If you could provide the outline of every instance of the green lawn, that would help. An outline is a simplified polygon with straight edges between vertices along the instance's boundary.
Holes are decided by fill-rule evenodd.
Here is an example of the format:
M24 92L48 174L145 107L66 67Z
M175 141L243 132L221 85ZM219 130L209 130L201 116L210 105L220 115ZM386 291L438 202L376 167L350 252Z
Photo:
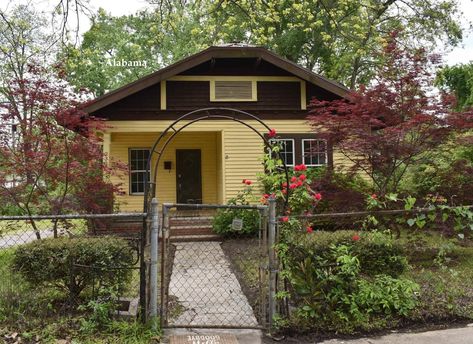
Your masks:
M34 228L28 221L20 220L2 220L0 223L0 238L6 236L17 234L24 232L33 232ZM58 225L58 229L63 230L67 228L70 231L75 234L79 234L87 232L87 221L83 219L75 219L71 220L67 220L67 222L61 221ZM37 228L37 229L41 231L46 230L52 230L53 224L51 220L38 220L34 222Z
M473 319L473 240L460 240L456 238L447 238L437 233L424 232L409 236L404 232L400 239L406 249L411 269L405 274L421 286L419 297L420 304L412 316L412 320L427 321L449 321Z

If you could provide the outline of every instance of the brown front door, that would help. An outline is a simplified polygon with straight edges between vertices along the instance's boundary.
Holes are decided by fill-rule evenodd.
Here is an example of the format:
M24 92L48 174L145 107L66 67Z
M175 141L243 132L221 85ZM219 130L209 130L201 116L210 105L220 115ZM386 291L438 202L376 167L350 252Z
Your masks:
M201 150L197 149L187 149L185 150L176 150L176 172L177 194L177 203L202 203L202 187L201 164Z

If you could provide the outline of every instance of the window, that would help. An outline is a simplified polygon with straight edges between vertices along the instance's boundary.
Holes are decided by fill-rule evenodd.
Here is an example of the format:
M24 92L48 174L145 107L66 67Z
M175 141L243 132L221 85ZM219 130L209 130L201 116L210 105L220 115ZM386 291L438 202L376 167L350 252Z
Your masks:
M307 166L321 166L327 164L327 144L326 140L308 139L302 139L302 149L303 155L302 159L303 163Z
M294 158L294 150L295 146L294 143L294 139L278 139L276 140L272 140L272 142L276 142L280 144L281 148L280 153L282 158L287 166L294 166L295 159Z
M210 93L210 101L257 101L256 90L256 81L247 80L247 81L219 80L211 80L210 85L211 88Z
M150 178L150 174L146 172L146 167L150 152L149 148L133 148L129 150L129 157L130 179L130 194L143 194L145 189L145 180Z

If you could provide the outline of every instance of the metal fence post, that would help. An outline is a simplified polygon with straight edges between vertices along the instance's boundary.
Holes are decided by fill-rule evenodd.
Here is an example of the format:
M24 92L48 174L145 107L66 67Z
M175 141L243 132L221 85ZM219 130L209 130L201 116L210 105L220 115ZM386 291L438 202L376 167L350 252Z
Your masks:
M268 244L269 266L269 330L272 331L273 325L273 318L276 314L276 299L275 301L276 285L277 259L274 248L276 236L276 200L274 197L270 197L268 201L269 203L269 213Z
M158 309L157 305L158 299L158 255L158 236L159 224L158 203L157 199L153 197L151 204L151 225L150 248L150 303L149 307L150 311L150 318L152 322L153 329L157 331L157 319Z

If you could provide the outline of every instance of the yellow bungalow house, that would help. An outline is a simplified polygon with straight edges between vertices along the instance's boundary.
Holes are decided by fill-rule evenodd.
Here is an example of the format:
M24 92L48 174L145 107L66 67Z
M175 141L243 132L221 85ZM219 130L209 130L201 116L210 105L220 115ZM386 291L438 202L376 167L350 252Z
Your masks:
M282 153L288 166L304 163L308 166L337 165L343 160L326 142L318 137L306 122L307 104L312 97L329 100L345 96L348 91L344 86L314 73L263 48L232 44L212 47L95 99L86 109L89 114L107 120L108 128L104 134L103 148L110 158L128 163L129 171L125 177L117 178L113 181L124 185L125 194L119 197L121 211L142 211L144 184L146 177L146 162L151 148L158 137L176 119L193 110L220 107L243 110L257 117L270 127L276 130L284 148ZM192 123L192 116L175 125L175 130L189 123L165 149L158 166L157 195L160 202L185 203L224 203L241 191L243 179L255 179L257 173L262 171L263 142L260 136L240 122L226 118L208 119ZM238 119L255 127L263 134L268 132L258 121L237 114L232 114ZM231 110L222 110L222 114Z

